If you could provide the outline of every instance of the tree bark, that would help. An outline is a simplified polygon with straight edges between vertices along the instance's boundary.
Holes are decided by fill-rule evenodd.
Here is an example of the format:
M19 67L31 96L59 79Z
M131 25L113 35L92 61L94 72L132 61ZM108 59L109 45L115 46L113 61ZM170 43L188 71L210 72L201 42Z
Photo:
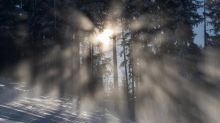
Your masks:
M133 54L134 51L133 46L133 40L131 45L132 45L132 51L131 50L132 54L131 62L132 68L132 97L133 111L133 116L135 119L135 101L134 94L135 96L134 89L134 60L133 62L134 56L134 52ZM133 39L133 34L131 34L132 37L132 41Z
M124 33L122 30L123 40L123 44L124 42L123 47L124 58L125 64L125 73L127 88L126 87L127 93L127 101L128 107L130 110L129 99L129 87L128 83L127 70L127 63L125 49L125 44Z
M117 57L116 52L117 54L116 49L116 37L114 37L113 40L113 62L114 66L113 64L114 74L114 110L117 112L119 112L119 105L118 90L118 79L117 64Z

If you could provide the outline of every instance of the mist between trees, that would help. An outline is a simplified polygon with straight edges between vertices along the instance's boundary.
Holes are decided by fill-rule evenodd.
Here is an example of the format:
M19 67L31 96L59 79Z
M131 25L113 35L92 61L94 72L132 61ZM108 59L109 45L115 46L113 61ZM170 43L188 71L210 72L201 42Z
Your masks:
M219 123L220 105L220 94L219 41L220 37L219 10L220 3L218 0L208 1L203 7L203 2L195 0L98 0L91 1L81 0L0 0L0 29L1 33L0 52L0 71L1 75L7 78L12 78L21 82L25 82L33 86L38 86L43 89L60 95L64 94L71 94L82 100L89 98L91 100L115 100L114 107L115 111L120 112L119 104L124 100L126 106L137 122L149 122L153 123L166 122L207 123ZM205 29L205 33L204 48L194 43L194 38L197 32L193 32L193 27L198 24L203 23L213 24L214 35L210 36ZM113 33L108 44L102 42L97 38L99 34L103 33L106 29L111 29ZM198 14L196 9L204 7L205 12L204 17ZM204 21L205 17L211 18L210 22ZM117 74L121 70L123 74Z

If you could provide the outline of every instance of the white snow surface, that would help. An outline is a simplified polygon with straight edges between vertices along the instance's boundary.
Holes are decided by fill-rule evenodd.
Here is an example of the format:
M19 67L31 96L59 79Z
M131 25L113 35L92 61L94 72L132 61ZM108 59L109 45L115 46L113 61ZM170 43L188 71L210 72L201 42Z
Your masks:
M25 82L17 82L13 80L7 80L0 76L0 122L3 123L24 123L22 122L29 123L51 123L62 122L66 123L73 122L82 122L99 123L99 122L103 123L107 122L118 123L128 123L133 122L129 117L129 115L122 115L119 113L114 112L113 107L113 101L106 101L102 100L96 101L92 101L88 100L83 102L78 101L77 98L73 98L73 96L69 95L63 95L53 94L42 90L36 87L32 87L28 86ZM127 111L122 109L123 114L126 114Z

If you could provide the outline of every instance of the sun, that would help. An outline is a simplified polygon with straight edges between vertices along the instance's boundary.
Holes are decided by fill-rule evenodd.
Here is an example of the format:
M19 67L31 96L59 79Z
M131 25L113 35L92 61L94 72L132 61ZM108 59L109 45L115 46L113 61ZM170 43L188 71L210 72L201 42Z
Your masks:
M99 34L97 38L103 43L105 44L105 45L109 43L111 39L110 40L110 36L114 35L113 34L113 31L109 29L105 29L107 30L104 30L104 32L100 34Z

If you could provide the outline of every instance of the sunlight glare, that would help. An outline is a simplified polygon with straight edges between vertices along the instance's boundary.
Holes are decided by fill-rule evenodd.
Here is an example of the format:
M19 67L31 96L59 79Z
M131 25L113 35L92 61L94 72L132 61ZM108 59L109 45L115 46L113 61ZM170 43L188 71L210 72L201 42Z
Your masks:
M109 29L106 29L103 33L99 34L97 38L106 45L107 44L109 43L110 39L110 37L113 33L113 31Z

